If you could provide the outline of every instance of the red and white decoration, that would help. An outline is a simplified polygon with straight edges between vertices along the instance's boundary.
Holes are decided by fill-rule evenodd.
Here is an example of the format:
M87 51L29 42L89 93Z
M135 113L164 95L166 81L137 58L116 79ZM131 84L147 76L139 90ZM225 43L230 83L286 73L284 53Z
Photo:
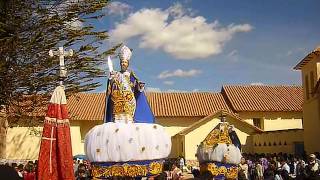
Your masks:
M66 96L65 95L64 87L62 85L57 87L54 91L49 104L47 114L45 118L38 161L38 180L70 180L75 179L73 169L72 147L71 145L70 126L68 116Z

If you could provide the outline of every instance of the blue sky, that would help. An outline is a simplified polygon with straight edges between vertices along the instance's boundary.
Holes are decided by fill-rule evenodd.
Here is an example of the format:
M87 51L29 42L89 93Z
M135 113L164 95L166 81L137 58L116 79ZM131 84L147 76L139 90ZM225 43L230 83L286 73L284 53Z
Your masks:
M296 64L311 51L320 45L320 21L318 20L320 13L316 7L320 7L320 1L316 0L280 0L256 1L240 0L229 1L223 0L203 0L199 1L191 0L179 1L165 0L131 1L113 1L105 10L108 15L95 24L97 28L108 29L111 37L106 43L107 48L121 41L134 50L130 65L140 79L146 83L148 90L161 91L212 91L219 92L223 85L253 84L276 85L301 85L300 72L292 69ZM105 84L95 91L99 92L104 91ZM116 69L118 69L118 59L113 59Z

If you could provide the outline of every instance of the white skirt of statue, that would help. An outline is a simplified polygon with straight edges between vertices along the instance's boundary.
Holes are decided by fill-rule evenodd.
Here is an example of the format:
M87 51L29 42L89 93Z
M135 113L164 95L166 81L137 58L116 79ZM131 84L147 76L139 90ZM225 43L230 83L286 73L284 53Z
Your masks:
M85 138L85 152L88 158L93 164L93 176L100 178L113 176L128 177L139 177L158 174L162 171L162 167L163 159L169 156L171 149L171 138L162 126L154 123L154 117L143 91L144 87L133 72L127 69L131 55L130 49L125 46L120 50L120 61L121 71L117 72L112 72L108 81L108 85L106 101L105 123L94 127L87 134Z

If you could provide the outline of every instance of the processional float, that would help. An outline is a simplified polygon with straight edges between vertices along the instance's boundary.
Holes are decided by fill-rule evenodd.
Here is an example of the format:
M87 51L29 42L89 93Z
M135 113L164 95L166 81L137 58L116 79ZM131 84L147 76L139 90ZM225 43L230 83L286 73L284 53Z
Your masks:
M133 71L128 69L129 64L132 53L128 47L124 46L120 49L119 55L121 71L114 71L110 57L108 57L108 63L110 74L107 84L106 101L104 123L93 127L87 134L85 138L85 152L87 157L91 162L93 177L101 179L113 177L146 177L160 174L162 171L164 160L170 154L171 148L171 139L162 126L155 123L155 118L151 110L143 90L144 90L144 84L137 77Z
M238 165L240 162L242 156L241 153L241 144L239 139L235 131L234 126L229 124L226 120L226 116L222 112L221 116L221 121L207 136L200 144L197 149L197 153L196 155L200 165L200 173L203 178L213 178L216 180L233 179L237 179L238 175Z

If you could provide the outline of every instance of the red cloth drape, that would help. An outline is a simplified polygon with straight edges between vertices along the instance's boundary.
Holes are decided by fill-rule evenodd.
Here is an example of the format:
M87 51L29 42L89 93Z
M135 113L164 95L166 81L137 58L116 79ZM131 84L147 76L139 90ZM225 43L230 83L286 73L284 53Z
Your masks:
M66 105L66 99L63 86L58 86L55 90L51 98L44 124L39 155L38 164L38 171L37 175L39 180L71 180L75 179L73 170L73 166L72 149L71 142L70 127L68 117L68 113Z

